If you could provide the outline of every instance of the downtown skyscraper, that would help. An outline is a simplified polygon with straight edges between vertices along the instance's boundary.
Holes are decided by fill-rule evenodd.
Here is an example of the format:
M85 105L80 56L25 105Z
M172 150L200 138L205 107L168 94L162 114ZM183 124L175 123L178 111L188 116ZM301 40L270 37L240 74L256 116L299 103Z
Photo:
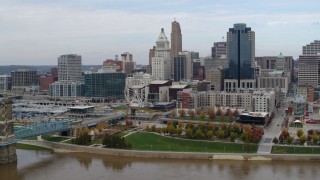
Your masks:
M156 42L155 55L156 56L152 57L152 75L155 79L162 80L167 80L171 78L170 75L170 43L167 38L165 34L164 29L162 28L159 36Z
M255 55L255 32L251 31L251 27L246 27L246 24L240 23L234 25L234 27L229 29L227 33L227 57L229 62L229 66L225 72L225 87L227 91L233 91L237 89L244 88L255 88L254 77Z
M179 56L179 52L182 52L182 37L181 30L179 22L175 21L173 23L172 21L171 36L171 49L170 56L171 60L170 65L170 74L172 79L174 72L174 58Z

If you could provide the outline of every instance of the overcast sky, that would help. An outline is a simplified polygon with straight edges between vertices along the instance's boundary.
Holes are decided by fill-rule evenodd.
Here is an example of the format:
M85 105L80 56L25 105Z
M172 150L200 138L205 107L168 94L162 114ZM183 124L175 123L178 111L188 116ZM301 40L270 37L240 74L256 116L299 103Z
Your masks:
M218 0L161 0L157 1L147 0L11 0L0 0L0 65L56 65L58 55L74 53L82 56L82 64L91 65L99 65L107 58L114 58L114 55L129 52L133 54L134 61L140 64L148 64L148 50L154 46L161 29L164 28L166 35L170 40L171 22L176 18L182 28L183 44L183 50L198 51L202 57L210 55L211 47L214 42L221 41L230 27L235 23L246 23L256 34L256 56L276 56L281 52L285 55L291 55L296 59L302 51L302 46L320 38L320 1L316 0Z

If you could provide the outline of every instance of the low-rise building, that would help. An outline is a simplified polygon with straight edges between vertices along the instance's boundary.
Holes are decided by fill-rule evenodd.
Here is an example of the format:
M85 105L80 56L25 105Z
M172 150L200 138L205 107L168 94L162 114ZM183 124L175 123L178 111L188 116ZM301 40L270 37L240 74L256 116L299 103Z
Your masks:
M265 125L269 117L268 113L262 112L244 112L239 115L237 120L235 121L237 122L247 124L248 124Z

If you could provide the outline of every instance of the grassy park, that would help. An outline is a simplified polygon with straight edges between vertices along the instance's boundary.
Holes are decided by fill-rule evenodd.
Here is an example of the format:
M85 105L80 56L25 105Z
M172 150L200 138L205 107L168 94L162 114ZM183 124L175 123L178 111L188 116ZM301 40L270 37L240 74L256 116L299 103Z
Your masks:
M300 147L284 146L273 146L272 150L272 154L320 154L320 147Z
M253 144L243 144L231 143L215 142L195 140L182 139L178 139L169 137L162 136L154 133L139 132L130 135L125 138L127 142L132 144L134 150L161 151L165 151L188 152L206 152L237 153L241 153L245 152L250 153L257 153L257 145Z
M52 149L43 147L33 145L25 144L17 143L16 146L17 149L30 150L48 150L52 151L50 150Z

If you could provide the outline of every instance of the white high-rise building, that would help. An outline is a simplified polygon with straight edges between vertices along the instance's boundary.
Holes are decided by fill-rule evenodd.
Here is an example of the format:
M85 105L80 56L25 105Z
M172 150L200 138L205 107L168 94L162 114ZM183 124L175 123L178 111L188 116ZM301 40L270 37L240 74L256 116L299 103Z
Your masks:
M58 81L55 82L49 85L49 92L50 96L57 97L74 97L83 96L84 94L84 83L82 74L81 63L81 56L74 54L67 54L65 55L61 55L58 59Z
M259 91L254 91L252 95L252 111L255 112L260 112L271 113L274 111L275 107L275 93L274 91L258 90Z
M79 81L83 80L82 74L81 63L81 56L74 54L68 54L64 55L61 55L58 59L58 81Z
M157 41L156 42L155 57L152 58L152 74L153 78L161 80L165 80L170 79L171 74L170 73L170 44L164 32L164 31L163 27Z

